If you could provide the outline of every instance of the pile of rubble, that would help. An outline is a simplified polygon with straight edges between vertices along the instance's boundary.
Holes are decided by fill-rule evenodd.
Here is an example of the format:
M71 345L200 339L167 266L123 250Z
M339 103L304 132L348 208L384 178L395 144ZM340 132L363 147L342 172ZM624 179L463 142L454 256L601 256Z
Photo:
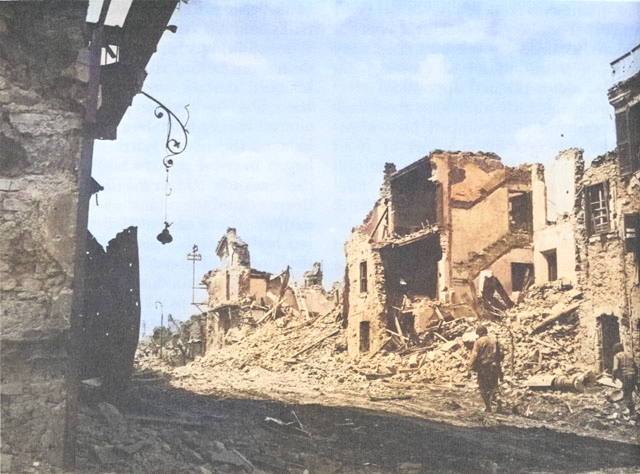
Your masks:
M369 379L392 377L400 381L443 384L448 383L465 383L468 378L467 358L476 336L474 330L477 320L473 318L449 319L445 317L406 344L393 350L387 347L373 354L367 354L356 360L349 359L346 354L345 332L340 317L340 307L324 315L304 318L292 314L264 323L240 342L210 352L198 362L203 368L221 365L238 369L255 366L274 372L318 370L334 379L352 378L359 382L363 375ZM577 339L579 321L575 312L582 298L582 294L559 281L529 288L525 300L496 319L484 322L501 342L505 356L503 367L505 377L514 384L523 385L533 375L574 378L580 376L580 382L593 380L593 376L580 358L579 343Z
M577 337L579 320L576 312L582 298L581 293L560 282L554 282L530 288L524 301L513 308L483 323L498 337L504 354L503 371L505 376L518 385L535 374L573 377L578 375L592 379L585 364L581 362ZM405 379L417 382L454 383L465 378L468 372L467 359L476 337L474 329L477 322L476 318L447 319L443 318L433 327L427 329L419 338L428 344L410 347L396 355L387 355L386 359L392 358L396 360L395 367L404 374ZM371 360L383 362L385 357L381 356Z
M172 368L167 362L159 362L155 356L138 359L139 368L158 369L160 364L176 386L209 394L278 396L277 391L287 399L298 400L320 395L333 398L335 403L348 403L350 393L360 393L370 402L385 400L404 401L414 409L425 411L416 405L424 390L442 390L448 394L441 404L446 409L446 397L456 400L472 413L476 411L477 383L467 366L478 320L472 317L451 319L444 310L442 319L416 336L406 340L404 344L389 344L374 353L363 354L355 360L347 355L345 334L339 308L321 316L286 315L262 324L240 342L210 351L185 367ZM569 417L571 429L604 430L617 426L624 430L633 429L634 421L624 414L623 407L615 402L616 388L594 383L597 378L581 358L577 309L582 300L582 293L563 282L559 281L531 287L515 307L483 323L498 337L504 352L502 393L503 403L510 413L522 415L532 420L566 423Z

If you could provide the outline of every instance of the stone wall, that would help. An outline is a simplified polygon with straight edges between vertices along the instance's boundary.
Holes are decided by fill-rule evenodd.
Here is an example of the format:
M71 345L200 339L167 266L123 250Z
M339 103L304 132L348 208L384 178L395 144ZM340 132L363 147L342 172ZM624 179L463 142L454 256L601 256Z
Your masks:
M76 228L83 209L79 202L79 181L78 174L84 142L83 119L86 84L72 79L68 73L82 47L86 47L85 24L87 1L68 2L0 2L0 107L3 119L0 125L0 230L3 240L0 251L2 313L1 356L2 449L3 467L11 472L19 472L29 463L40 460L59 466L74 448L70 444L73 421L67 418L68 389L67 380L70 364L69 346L74 288L75 263L78 242Z
M345 245L345 252L347 256L346 277L346 286L349 290L345 296L348 300L348 324L346 333L348 353L352 358L360 354L361 323L368 324L370 337L367 342L369 347L367 352L372 353L378 350L386 341L387 335L384 330L387 324L387 319L385 315L386 295L384 269L379 252L374 250L369 242L368 235L355 231ZM360 264L366 262L367 276L367 291L361 291L360 272Z
M623 216L640 212L640 181L637 176L620 177L616 154L612 152L595 159L585 171L580 185L582 205L579 219L583 224L579 236L579 250L582 269L580 276L586 302L583 308L583 322L586 326L588 340L586 349L586 353L595 354L595 363L598 367L603 365L602 354L608 350L600 345L602 328L599 319L603 316L611 316L616 318L619 330L620 341L638 353L640 352L640 341L638 335L640 297L638 275L638 264L633 253L625 250ZM586 194L589 187L601 183L607 183L610 225L607 231L590 233L586 224L588 220Z

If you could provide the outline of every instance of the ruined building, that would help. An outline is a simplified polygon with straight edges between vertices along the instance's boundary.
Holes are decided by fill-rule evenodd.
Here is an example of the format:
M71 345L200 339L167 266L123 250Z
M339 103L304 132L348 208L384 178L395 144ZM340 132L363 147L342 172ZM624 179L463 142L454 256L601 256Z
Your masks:
M322 273L320 264L316 263L311 270L304 274L305 284L302 288L290 283L290 270L288 266L284 271L276 275L251 268L248 246L238 235L235 228L228 228L226 233L217 244L216 253L220 260L220 267L205 274L202 280L207 289L208 295L207 324L207 347L213 349L225 344L239 341L258 324L269 319L274 319L285 313L303 317L325 314L334 309L337 303L335 292L327 294L322 287Z
M582 224L579 242L580 274L587 301L585 314L588 319L589 336L595 342L596 356L595 365L601 369L611 369L613 343L622 342L640 357L640 242L638 235L640 228L640 46L637 47L612 63L615 84L608 92L609 103L614 107L617 143L616 151L594 159L580 180L578 197L583 211L578 217Z
M478 313L478 293L483 301L496 307L507 308L513 305L510 295L523 289L533 278L533 223L532 168L526 165L515 168L504 166L497 155L487 153L447 152L437 150L398 172L393 164L387 164L380 198L363 224L355 229L345 247L347 266L348 347L350 355L377 350L388 338L389 333L409 337L425 328L433 318L443 317L443 311L455 317L471 316Z
M121 315L114 335L130 350L139 322L137 242L135 226L126 230L110 243L106 251L87 233L89 197L102 188L91 177L94 139L115 139L118 124L144 80L146 66L179 0L133 1L122 26L105 24L110 1L104 1L100 17L87 24L88 1L56 2L0 2L0 104L3 120L0 129L0 226L4 240L0 250L2 314L1 335L2 472L21 472L35 460L72 469L75 461L76 411L80 378L103 376L113 388L123 380L104 366L110 361L123 368L132 351L115 355L104 348L113 346L103 337L105 321L96 314Z
M376 351L395 337L407 342L437 319L498 314L514 305L528 286L561 279L563 288L575 287L581 299L571 310L580 318L577 336L581 361L599 371L612 370L612 346L619 341L640 355L640 112L640 46L612 63L616 82L608 94L616 116L617 150L596 158L586 168L582 149L573 148L560 152L551 165L524 165L514 168L503 166L497 156L491 154L435 151L398 172L393 164L386 165L381 195L362 225L354 229L345 247L347 267L345 304L348 324L348 346L350 355Z
M275 316L277 312L285 308L297 309L296 298L288 284L289 280L289 269L276 276L269 273L257 270L251 268L248 245L239 238L235 228L228 228L226 233L217 244L216 253L220 260L220 268L209 271L202 280L208 291L208 316L207 347L214 348L237 340L265 317Z

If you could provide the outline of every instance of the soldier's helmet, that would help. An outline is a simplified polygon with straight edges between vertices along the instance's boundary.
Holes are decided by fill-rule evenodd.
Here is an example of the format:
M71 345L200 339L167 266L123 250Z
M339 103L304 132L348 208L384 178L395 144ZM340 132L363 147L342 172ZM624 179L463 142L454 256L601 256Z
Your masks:
M476 326L475 331L478 336L488 335L488 331L487 329L483 324L479 323Z

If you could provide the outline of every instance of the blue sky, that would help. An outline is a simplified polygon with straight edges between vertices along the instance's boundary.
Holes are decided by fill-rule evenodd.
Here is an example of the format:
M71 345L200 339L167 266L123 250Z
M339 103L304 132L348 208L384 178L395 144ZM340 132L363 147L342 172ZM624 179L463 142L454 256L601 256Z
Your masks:
M506 165L551 161L559 151L572 147L584 148L587 161L615 147L615 129L606 91L613 85L610 63L640 43L640 2L533 1L519 2L421 1L227 1L191 0L176 11L171 22L178 27L177 33L166 32L151 60L143 90L168 106L179 118L186 119L185 105L189 104L189 143L185 152L177 156L169 174L171 193L166 201L173 242L162 246L156 239L165 219L164 121L154 118L154 103L138 94L120 125L117 140L96 142L93 175L105 189L91 206L89 228L103 245L129 225L138 225L141 268L142 317L148 331L160 322L159 300L165 313L183 320L197 311L191 305L192 263L186 258L195 242L204 259L196 264L196 278L219 266L214 247L229 226L248 244L253 268L278 274L289 264L298 281L316 260L323 262L326 288L344 276L343 246L353 227L360 224L378 197L385 161L404 167L436 149L496 152Z

